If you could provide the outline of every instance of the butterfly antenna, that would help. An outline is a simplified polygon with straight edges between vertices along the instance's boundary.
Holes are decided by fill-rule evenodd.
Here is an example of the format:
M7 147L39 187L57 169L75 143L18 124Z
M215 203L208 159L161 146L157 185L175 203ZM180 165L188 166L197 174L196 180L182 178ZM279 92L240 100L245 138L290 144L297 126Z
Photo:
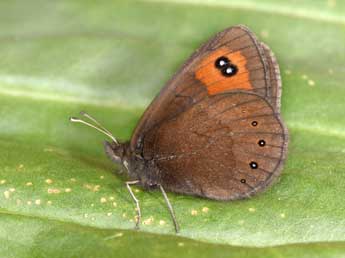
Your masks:
M87 117L94 122L99 126L100 126L100 128L96 126L81 119L75 117L71 117L68 119L72 122L79 123L81 123L88 126L93 128L106 135L112 139L117 145L118 143L118 142L114 136L107 130L102 126L94 119L90 116L84 112L81 114Z
M112 135L112 133L108 130L99 122L93 117L91 115L84 111L81 111L80 114L81 115L87 118L92 121L102 129L109 134Z

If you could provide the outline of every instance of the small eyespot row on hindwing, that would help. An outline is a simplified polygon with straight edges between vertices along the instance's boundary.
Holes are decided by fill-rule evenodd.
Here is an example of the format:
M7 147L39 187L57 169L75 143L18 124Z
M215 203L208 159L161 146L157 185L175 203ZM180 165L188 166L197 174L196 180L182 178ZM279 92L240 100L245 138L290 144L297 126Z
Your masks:
M256 162L252 161L253 162L249 162L251 163L249 164L252 169L257 169L258 168L258 164Z
M241 179L240 182L244 184L246 183L246 180L245 179Z
M261 147L264 147L266 144L265 140L262 139L258 141L258 145Z

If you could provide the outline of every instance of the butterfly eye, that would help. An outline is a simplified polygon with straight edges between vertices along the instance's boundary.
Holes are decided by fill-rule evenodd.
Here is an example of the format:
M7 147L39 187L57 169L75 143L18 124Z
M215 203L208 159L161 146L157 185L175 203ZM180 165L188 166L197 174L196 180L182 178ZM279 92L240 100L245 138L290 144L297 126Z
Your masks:
M230 64L226 66L221 70L223 75L228 77L232 76L236 74L238 70L237 66L233 64Z
M223 56L221 57L219 57L215 62L215 64L216 68L221 69L228 65L230 62L230 61L227 57Z

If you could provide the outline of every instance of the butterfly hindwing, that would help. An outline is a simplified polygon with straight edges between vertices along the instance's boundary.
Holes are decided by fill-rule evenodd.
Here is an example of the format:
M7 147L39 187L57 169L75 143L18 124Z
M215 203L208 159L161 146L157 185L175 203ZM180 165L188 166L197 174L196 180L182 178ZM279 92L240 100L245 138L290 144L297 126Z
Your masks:
M243 92L216 94L202 100L175 118L167 121L147 132L144 142L144 158L153 160L160 172L160 182L165 188L175 192L202 196L214 199L225 200L245 198L261 190L278 176L285 157L287 140L284 126L270 104L263 98L256 94ZM155 150L149 154L145 150Z

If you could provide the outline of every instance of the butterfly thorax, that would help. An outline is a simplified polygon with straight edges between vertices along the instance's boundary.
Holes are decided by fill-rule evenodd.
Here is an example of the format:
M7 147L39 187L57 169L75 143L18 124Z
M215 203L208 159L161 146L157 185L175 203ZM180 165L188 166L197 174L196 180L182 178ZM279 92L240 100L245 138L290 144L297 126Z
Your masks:
M122 165L127 173L130 180L138 180L143 187L147 189L153 188L159 184L159 173L158 168L154 165L153 161L146 160L141 156L131 151L130 147L128 142L124 143L117 144L114 142L110 143L105 141L104 145L107 156L114 162L118 164Z

